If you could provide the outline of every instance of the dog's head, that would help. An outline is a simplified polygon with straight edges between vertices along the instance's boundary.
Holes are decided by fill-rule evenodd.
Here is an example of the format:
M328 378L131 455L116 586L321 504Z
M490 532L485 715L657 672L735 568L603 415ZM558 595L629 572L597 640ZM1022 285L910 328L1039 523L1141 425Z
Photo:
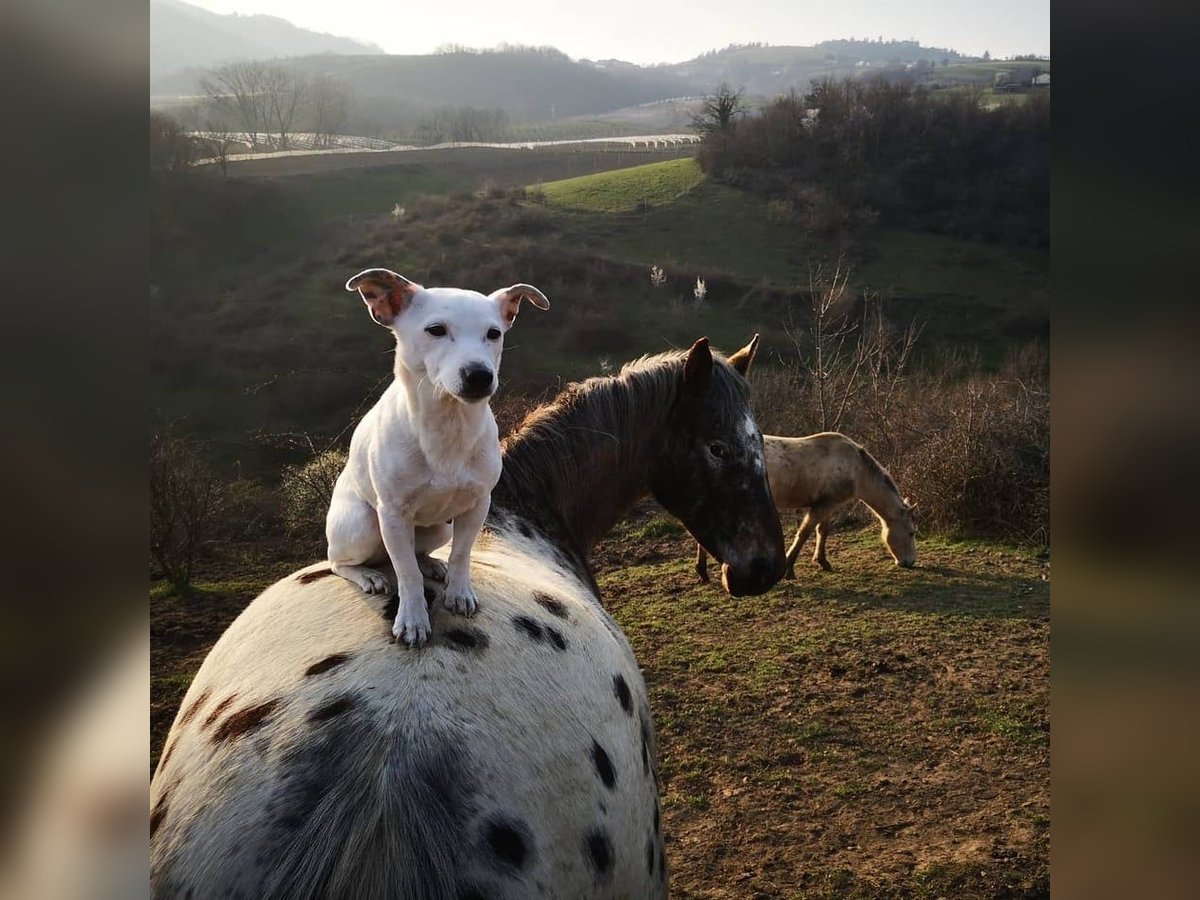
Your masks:
M428 379L438 393L469 403L487 400L497 388L504 334L513 326L523 298L541 309L549 309L549 302L538 288L525 284L512 285L486 296L474 291L452 288L425 288L390 270L374 267L352 277L346 284L347 290L359 291L374 321L395 332L399 364L416 376Z

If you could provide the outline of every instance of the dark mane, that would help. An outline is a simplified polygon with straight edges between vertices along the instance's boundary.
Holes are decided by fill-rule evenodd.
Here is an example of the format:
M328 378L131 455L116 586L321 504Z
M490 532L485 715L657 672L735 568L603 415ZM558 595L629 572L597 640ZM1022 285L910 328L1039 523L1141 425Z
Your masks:
M594 377L567 386L555 399L531 412L502 443L503 471L492 497L493 520L507 513L519 517L586 564L591 546L647 492L651 460L664 435L682 383L683 362L688 352L679 350L640 358L625 365L616 376ZM710 390L717 390L728 403L742 402L748 393L747 382L716 354Z

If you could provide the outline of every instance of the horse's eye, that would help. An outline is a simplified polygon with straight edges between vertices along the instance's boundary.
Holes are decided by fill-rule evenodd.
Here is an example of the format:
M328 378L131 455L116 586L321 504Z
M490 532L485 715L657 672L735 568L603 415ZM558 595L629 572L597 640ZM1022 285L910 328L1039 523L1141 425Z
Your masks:
M720 442L713 442L708 445L708 450L717 460L722 460L726 459L728 455L727 448Z
M500 338L502 333L499 329L492 327L487 332L487 339L493 341L494 341Z
M438 323L427 326L424 330L431 336L439 338L447 335L447 328L442 324Z

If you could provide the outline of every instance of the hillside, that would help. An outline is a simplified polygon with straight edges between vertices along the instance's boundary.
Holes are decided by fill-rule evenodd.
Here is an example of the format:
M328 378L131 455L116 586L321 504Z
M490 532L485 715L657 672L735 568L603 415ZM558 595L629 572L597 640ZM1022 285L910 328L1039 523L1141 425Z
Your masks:
M266 59L318 54L362 55L383 53L378 46L353 39L305 30L281 18L264 15L223 15L177 0L150 0L150 74L151 92L155 94L160 84L170 84L168 76L193 67L208 67L239 59Z
M355 409L388 375L388 336L369 323L342 288L348 273L383 264L426 284L455 284L487 290L519 280L539 285L555 303L551 314L524 316L504 359L506 391L540 390L559 379L584 377L643 353L683 345L706 333L718 347L737 347L756 331L763 332L765 360L789 351L788 323L805 310L797 294L815 261L835 251L806 232L803 222L776 216L768 202L712 181L693 182L690 160L664 162L657 178L645 166L597 177L606 168L638 166L647 154L597 154L568 151L479 151L427 151L402 164L280 178L235 179L203 178L188 189L202 196L175 200L177 208L198 207L152 248L153 405L170 418L186 417L188 430L216 439L214 453L256 468L279 458L251 435L307 432L332 436L351 422ZM851 248L852 287L880 293L895 320L925 322L924 346L978 348L992 365L1002 360L1007 348L1048 332L1049 283L1047 255L915 232L880 229L864 233ZM606 196L634 196L658 179L665 185L661 203L639 212L608 212L579 187L601 185ZM533 204L509 189L521 185L573 201L565 206ZM707 283L707 300L697 308L692 293L698 275ZM651 284L650 268L664 268L663 284ZM404 215L388 215L398 203Z
M455 52L424 55L350 56L311 55L288 60L289 66L309 74L325 73L346 82L370 113L384 120L401 113L450 106L501 109L519 121L543 121L599 113L707 90L710 86L657 70L632 67L611 69L572 60L557 52L530 49L499 52ZM160 94L196 94L200 73L188 72L159 80L155 91Z

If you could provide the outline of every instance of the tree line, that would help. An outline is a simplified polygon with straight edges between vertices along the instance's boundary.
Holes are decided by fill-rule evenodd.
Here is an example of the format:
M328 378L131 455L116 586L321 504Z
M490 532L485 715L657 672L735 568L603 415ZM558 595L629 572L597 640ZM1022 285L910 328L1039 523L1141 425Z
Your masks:
M1026 103L986 107L982 91L930 91L924 87L879 80L821 80L803 97L795 92L776 99L754 115L747 115L739 94L723 86L708 102L698 124L703 137L700 161L705 171L717 178L775 199L804 201L816 192L840 206L843 221L867 220L946 233L956 236L1039 246L1049 245L1050 147L1050 98L1030 94Z

